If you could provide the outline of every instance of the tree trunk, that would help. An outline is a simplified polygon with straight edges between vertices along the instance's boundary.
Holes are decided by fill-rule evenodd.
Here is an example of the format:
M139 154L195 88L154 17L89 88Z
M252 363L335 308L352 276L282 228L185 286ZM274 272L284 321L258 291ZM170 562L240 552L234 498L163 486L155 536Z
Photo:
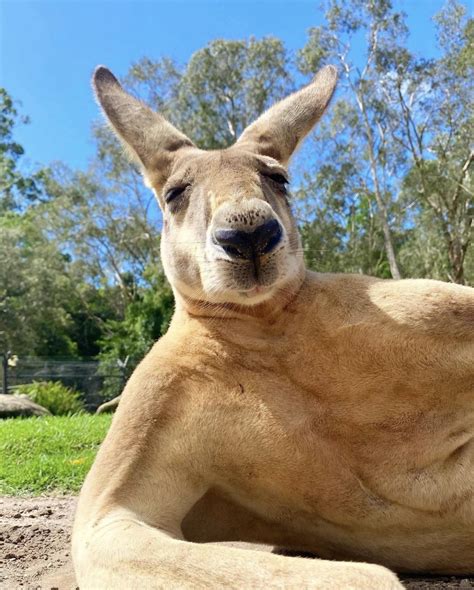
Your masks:
M375 197L379 211L379 215L381 220L384 239L385 250L386 252L392 278L398 280L402 278L401 275L396 258L395 250L393 245L391 233L388 221L387 211L385 205L378 192L378 186L375 192Z
M383 198L378 176L376 155L374 151L374 140L370 123L367 114L363 94L359 94L352 84L351 85L357 102L364 121L367 137L367 144L372 178L374 185L374 194L379 214L381 220L384 239L384 244L392 278L398 280L402 278L397 261L388 220L388 212Z
M452 282L463 285L465 284L464 271L464 259L467 248L467 244L462 244L459 238L452 238L448 244L448 253L451 270L449 274L449 277Z

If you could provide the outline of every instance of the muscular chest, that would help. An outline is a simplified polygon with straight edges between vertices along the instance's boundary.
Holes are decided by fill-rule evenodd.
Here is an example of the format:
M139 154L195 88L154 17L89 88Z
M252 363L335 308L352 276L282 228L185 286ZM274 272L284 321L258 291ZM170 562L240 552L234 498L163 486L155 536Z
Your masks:
M416 398L416 388L400 390L398 381L386 379L378 394L373 387L364 398L348 380L341 395L341 379L333 378L334 385L321 389L321 377L311 387L283 371L261 369L258 382L247 368L234 371L236 383L231 395L219 403L219 421L226 439L220 443L219 454L214 463L216 482L257 512L264 512L272 519L314 524L329 523L338 526L411 524L413 513L420 512L429 520L448 511L460 510L460 520L473 515L473 504L467 497L474 484L473 471L465 468L474 464L474 411L457 411L448 403L434 403L438 390L430 397ZM405 402L410 396L415 396L411 404ZM326 384L331 381L326 374Z

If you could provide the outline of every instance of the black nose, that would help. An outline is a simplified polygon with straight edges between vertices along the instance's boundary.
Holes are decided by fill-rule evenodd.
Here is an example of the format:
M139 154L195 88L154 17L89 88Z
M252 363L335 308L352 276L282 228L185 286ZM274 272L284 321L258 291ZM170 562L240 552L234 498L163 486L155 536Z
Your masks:
M251 232L232 229L219 229L214 232L214 239L215 243L221 246L228 255L236 258L251 259L268 253L275 249L282 237L282 230L280 224L275 218L267 221Z

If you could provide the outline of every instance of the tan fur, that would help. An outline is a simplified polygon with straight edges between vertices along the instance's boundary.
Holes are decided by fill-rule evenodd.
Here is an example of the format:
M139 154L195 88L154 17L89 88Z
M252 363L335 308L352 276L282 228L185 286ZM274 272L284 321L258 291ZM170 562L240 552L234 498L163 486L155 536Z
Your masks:
M185 142L179 149L169 150L164 137L145 146L144 173L159 198L164 217L163 262L176 296L176 310L168 333L158 341L128 382L114 421L81 493L73 535L74 562L80 588L244 588L391 589L402 587L387 567L399 571L465 574L474 573L474 290L427 280L384 281L363 276L320 274L304 271L297 229L280 188L267 176L281 167L328 103L335 83L334 70L326 70L306 89L286 99L254 123L235 146L220 152L203 152ZM284 227L281 247L261 260L257 279L245 263L226 260L210 239L217 226L248 228L273 217ZM209 543L234 540L261 542L316 554L319 560L240 550ZM168 189L189 183L177 206L163 202ZM113 125L118 116L113 90L104 109ZM121 133L136 154L135 133ZM169 162L167 170L157 168L152 162ZM101 100L101 76L96 77L96 89Z

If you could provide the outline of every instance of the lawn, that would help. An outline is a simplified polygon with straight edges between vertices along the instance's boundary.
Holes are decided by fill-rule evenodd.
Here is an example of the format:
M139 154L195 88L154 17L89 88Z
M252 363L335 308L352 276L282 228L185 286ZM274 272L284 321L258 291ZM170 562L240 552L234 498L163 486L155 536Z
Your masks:
M0 495L37 495L45 493L73 493L79 490L96 454L98 447L104 438L111 421L111 415L92 415L85 414L68 417L60 416L20 419L0 420Z

